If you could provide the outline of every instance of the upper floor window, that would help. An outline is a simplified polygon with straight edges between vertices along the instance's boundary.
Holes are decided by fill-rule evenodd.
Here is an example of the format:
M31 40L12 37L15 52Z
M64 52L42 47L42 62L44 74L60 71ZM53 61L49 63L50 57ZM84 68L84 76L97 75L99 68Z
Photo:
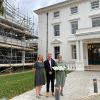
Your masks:
M57 59L57 58L60 53L60 48L61 47L58 46L54 47L54 58Z
M57 12L54 12L54 17L59 17L60 16L59 13L60 15L59 11L55 11Z
M96 1L92 1L91 4L91 9L99 8L99 0L94 0Z
M94 17L96 18L92 18L92 27L95 27L100 26L100 17Z
M54 25L54 36L60 36L60 25Z
M72 7L71 10L71 14L72 14L78 13L78 7L76 6L74 7Z
M71 24L72 34L75 34L77 29L78 29L78 21L75 21L71 22Z

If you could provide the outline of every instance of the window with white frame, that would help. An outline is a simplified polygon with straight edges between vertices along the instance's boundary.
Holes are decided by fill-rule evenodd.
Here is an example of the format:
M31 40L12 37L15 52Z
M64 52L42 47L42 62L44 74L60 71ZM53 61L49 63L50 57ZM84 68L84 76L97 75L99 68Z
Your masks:
M96 18L92 18L92 27L95 27L100 26L100 17L94 17Z
M57 12L54 12L54 17L59 17L60 15L59 11L55 11Z
M94 0L96 1L92 1L91 4L91 9L94 9L99 8L99 0Z
M60 53L60 46L56 46L55 48L54 46L54 58L57 59L57 58Z
M78 7L76 6L74 7L72 7L71 10L71 14L72 14L78 13Z
M72 59L76 59L76 45L71 45L72 57Z
M75 34L77 29L78 29L78 21L73 21L72 23L71 21L71 26L72 34Z
M54 36L60 36L60 25L58 24L59 25L54 25Z

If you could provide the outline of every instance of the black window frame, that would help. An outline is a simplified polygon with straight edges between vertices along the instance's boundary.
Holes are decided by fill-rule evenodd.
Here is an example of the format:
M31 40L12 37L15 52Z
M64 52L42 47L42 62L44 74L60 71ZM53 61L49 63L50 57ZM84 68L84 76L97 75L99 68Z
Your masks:
M76 54L77 53L76 50L76 45L71 45L71 49L72 53L71 51L72 55L72 59L77 59Z
M54 25L54 36L60 36L60 25L58 24L56 25Z
M77 29L78 31L78 21L74 21L72 22L71 23L71 28L72 34L75 34L76 32ZM76 26L75 27L75 25L76 25Z
M100 4L99 0L94 0L96 1L92 1L91 4L91 9L94 9L99 8L99 2Z
M92 27L96 27L100 26L100 16L98 17L96 17L92 18Z
M55 11L54 14L54 18L61 16L60 15L60 11Z
M75 14L78 13L78 6L75 6L70 8L71 12L71 14Z
M60 53L60 46L55 46L54 49L54 58L57 59L57 58Z

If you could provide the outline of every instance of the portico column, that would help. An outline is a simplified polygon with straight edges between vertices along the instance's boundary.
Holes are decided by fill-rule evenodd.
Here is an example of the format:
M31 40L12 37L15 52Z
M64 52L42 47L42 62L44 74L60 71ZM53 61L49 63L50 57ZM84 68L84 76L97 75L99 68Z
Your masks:
M84 69L83 54L83 45L82 41L77 40L76 43L76 52L77 56L76 65L76 70L78 70L83 71Z
M80 59L83 63L84 60L83 51L83 43L81 39L80 44Z

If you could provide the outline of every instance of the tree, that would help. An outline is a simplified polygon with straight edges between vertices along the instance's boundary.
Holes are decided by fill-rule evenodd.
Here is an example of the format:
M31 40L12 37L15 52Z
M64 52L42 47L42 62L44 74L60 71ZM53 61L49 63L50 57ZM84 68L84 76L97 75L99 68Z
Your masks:
M3 4L3 0L0 0L0 15L3 15L4 9Z

